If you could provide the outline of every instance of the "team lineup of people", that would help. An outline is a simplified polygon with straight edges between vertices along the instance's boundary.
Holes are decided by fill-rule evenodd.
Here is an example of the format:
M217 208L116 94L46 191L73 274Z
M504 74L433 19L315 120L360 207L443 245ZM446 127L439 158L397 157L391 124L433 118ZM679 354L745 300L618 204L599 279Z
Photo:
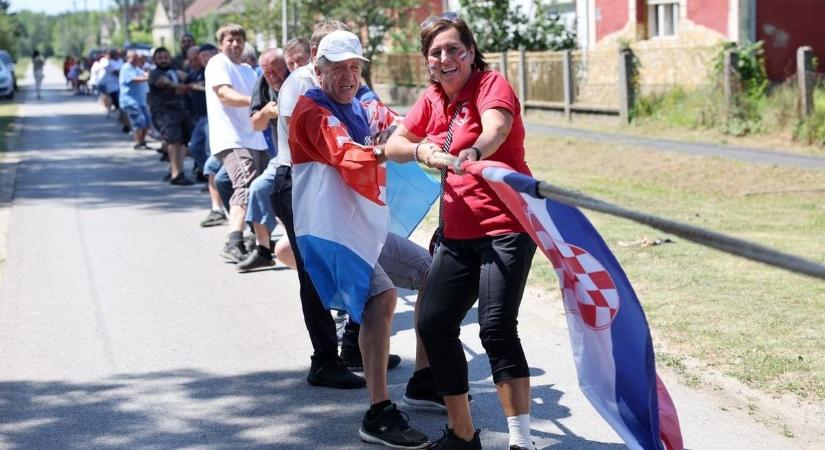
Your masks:
M295 217L308 215L299 192L293 197L293 154L334 155L348 142L363 146L365 160L417 163L444 170L440 151L454 155L460 162L486 159L501 162L524 174L530 173L525 161L524 134L519 101L504 76L489 69L466 22L455 13L446 13L421 23L421 50L431 84L404 118L396 115L360 80L365 59L359 38L342 22L326 21L317 24L310 39L293 39L282 49L265 50L259 58L260 76L245 60L246 32L238 25L226 24L216 32L217 47L209 44L184 48L190 74L180 74L170 53L161 47L153 51L154 69L146 74L136 52L129 51L119 73L120 106L134 132L136 149L145 147L146 131L152 122L162 137L170 165L169 182L176 185L192 184L182 171L187 143L199 174L208 179L212 209L204 224L228 223L231 232L221 254L243 271L274 265L276 257L298 272L303 316L313 349L307 380L310 385L342 389L367 388L370 403L357 432L363 441L395 448L481 449L481 442L471 414L467 364L460 338L460 323L477 300L481 342L487 352L499 400L508 424L511 450L534 449L530 433L530 375L517 330L518 312L536 246L520 224L489 186L471 175L449 171L444 175L438 238L429 252L401 235L389 234L374 268L360 324L350 319L345 325L340 352L335 320L321 300L296 242ZM409 417L392 402L387 386L387 370L399 365L400 358L388 352L398 287L419 291L415 310L416 350L415 367L402 400L409 407L439 408L447 412L447 426L440 438L433 440L410 425ZM270 239L277 219L287 235L275 244ZM247 225L254 231L254 248L243 239ZM370 234L372 230L342 229L341 233ZM262 131L272 136L270 146ZM364 377L352 373L363 369Z

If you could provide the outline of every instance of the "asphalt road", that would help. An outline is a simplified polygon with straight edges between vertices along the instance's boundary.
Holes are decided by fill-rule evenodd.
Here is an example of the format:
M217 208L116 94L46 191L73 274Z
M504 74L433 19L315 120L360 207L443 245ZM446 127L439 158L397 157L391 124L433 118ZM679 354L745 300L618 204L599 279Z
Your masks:
M90 98L74 96L63 90L61 73L49 66L44 101L35 101L31 92L22 94L22 126L15 154L20 160L8 227L8 256L0 283L0 449L342 449L375 448L359 442L356 431L367 404L365 390L344 392L311 387L304 381L311 349L302 322L295 273L282 269L239 275L218 256L226 228L198 228L198 221L207 213L208 200L198 187L172 187L160 181L166 169L153 152L131 150L130 141ZM556 286L548 286L544 293L530 293L521 311L521 332L533 376L533 434L539 448L614 450L625 446L580 394ZM722 409L712 395L681 386L673 374L662 371L679 410L686 444L689 449L799 449L799 444L741 416ZM486 449L506 448L508 431L497 402L486 358L479 343L473 309L463 329L474 401L473 410ZM399 401L413 365L413 295L399 299L391 346L404 360L389 376L392 397ZM408 410L413 425L437 438L446 418L439 414Z

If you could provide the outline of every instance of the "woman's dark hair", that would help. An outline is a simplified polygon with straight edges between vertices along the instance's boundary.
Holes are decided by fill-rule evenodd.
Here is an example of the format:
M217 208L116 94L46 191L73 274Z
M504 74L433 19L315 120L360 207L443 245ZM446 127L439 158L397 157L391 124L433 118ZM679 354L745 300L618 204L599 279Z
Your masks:
M421 50L425 59L427 59L430 48L435 37L442 32L450 28L457 29L461 42L468 48L473 48L475 56L472 65L476 69L480 71L487 71L488 65L484 56L479 49L473 34L466 22L460 17L450 19L446 18L438 18L434 20L421 30L420 36ZM431 76L430 82L435 84Z

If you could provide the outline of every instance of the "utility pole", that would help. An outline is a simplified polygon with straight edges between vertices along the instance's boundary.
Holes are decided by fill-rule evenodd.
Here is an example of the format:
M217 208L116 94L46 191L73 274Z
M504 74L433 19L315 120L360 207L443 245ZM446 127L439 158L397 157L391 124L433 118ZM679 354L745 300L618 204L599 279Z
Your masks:
M123 22L124 42L124 46L127 46L131 44L130 38L129 27L128 28L129 22L128 12L129 8L129 0L123 0Z
M282 48L285 47L288 39L288 22L287 18L288 10L288 0L282 0Z

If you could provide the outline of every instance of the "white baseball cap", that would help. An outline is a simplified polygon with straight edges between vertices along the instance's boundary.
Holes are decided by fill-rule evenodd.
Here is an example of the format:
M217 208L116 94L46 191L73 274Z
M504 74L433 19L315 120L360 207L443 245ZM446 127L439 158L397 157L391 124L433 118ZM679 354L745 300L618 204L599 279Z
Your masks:
M369 60L363 57L363 51L361 43L358 37L349 31L337 30L326 35L319 43L316 55L317 58L325 57L328 61L337 62L353 59L358 59L369 62Z

